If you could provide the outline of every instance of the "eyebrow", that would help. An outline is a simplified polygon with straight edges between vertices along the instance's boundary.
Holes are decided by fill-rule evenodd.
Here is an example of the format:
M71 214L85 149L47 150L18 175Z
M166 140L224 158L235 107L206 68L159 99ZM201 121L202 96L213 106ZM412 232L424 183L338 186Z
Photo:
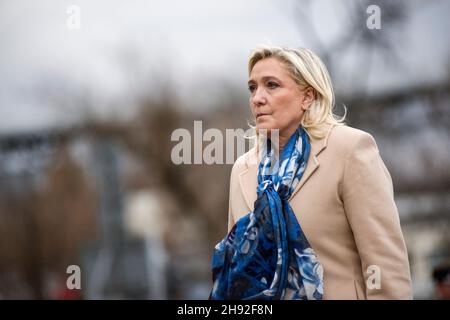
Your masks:
M264 81L272 79L276 80L280 82L281 82L281 80L274 76L263 76L261 79ZM248 82L248 84L255 82L257 82L253 79L250 79Z

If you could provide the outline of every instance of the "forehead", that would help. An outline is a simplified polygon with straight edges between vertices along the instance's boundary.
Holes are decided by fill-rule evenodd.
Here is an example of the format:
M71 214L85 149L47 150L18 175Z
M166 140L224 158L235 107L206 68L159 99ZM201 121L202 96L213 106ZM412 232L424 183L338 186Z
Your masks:
M265 77L276 77L282 79L289 78L290 76L283 62L274 57L269 57L258 61L254 66L251 72L250 76L250 80L256 80Z

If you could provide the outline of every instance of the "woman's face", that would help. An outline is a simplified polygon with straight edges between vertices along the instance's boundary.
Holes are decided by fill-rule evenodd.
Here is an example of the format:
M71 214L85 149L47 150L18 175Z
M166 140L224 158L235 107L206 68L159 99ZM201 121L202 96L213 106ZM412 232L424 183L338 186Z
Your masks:
M304 112L311 103L314 96L311 87L306 90L301 90L299 86L294 80L286 69L283 63L276 58L271 57L260 60L256 63L252 69L248 83L250 94L249 100L252 113L256 120L256 125L258 129L265 129L269 132L273 129L279 129L280 138L284 136L289 137L298 127L301 121Z

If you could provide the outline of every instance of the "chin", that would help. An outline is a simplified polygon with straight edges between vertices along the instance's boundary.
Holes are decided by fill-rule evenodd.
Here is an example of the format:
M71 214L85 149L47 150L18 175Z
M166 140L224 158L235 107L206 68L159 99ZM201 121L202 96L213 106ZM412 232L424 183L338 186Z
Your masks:
M256 127L261 130L270 130L276 127L271 121L263 120L259 120L261 121L256 121Z

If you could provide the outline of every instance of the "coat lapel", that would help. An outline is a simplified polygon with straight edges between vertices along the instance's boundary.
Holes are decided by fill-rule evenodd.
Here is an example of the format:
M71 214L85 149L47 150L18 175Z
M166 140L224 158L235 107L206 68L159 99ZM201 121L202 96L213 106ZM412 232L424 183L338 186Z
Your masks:
M240 173L239 178L240 186L243 192L244 198L249 210L253 210L254 203L257 198L256 190L257 186L257 178L259 162L256 148L254 148L250 151L246 161L246 169ZM298 192L305 184L308 180L317 170L320 164L318 158L319 153L326 148L329 135L333 126L334 125L330 125L325 137L321 139L310 139L311 146L311 150L308 161L307 167L299 183L295 189L289 201L290 203Z

